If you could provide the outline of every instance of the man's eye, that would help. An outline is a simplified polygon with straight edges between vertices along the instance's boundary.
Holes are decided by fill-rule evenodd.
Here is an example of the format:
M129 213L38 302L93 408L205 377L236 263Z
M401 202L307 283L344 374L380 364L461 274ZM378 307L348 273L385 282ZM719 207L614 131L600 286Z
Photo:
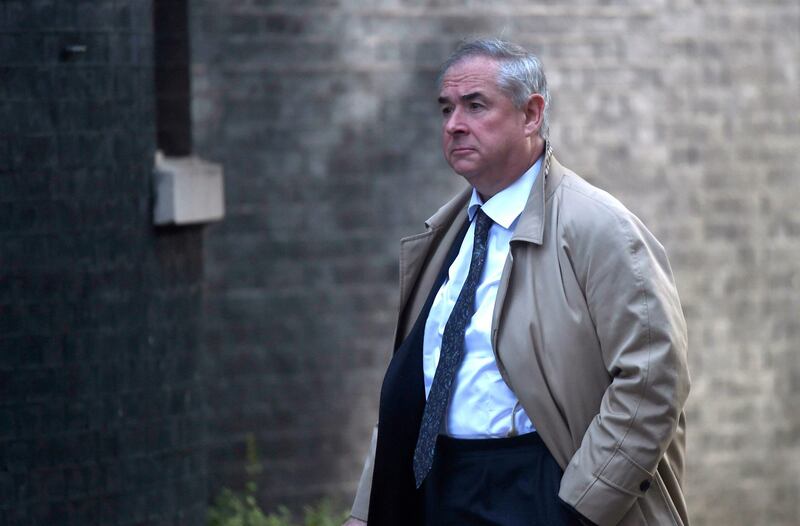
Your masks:
M452 112L452 108L448 107L442 107L441 110L442 115L448 115Z
M473 110L478 110L484 107L483 106L483 105L479 103L475 102L471 103L470 104L470 109Z

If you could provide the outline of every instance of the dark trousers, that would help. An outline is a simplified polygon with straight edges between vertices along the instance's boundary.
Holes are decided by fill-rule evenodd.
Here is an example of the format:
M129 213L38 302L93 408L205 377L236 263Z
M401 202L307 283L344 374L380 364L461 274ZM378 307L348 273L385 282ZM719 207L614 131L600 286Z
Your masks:
M536 432L509 438L469 440L440 436L437 441L435 458L431 471L423 485L425 526L579 526L579 522L557 496L562 475L562 471Z

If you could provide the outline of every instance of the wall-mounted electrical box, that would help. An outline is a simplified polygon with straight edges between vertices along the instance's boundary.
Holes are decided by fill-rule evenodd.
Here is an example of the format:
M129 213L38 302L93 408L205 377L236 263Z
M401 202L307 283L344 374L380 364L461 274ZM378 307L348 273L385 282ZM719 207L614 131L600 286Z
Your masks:
M223 170L221 165L208 162L194 156L182 157L166 157L160 151L156 155L154 173L155 203L153 216L155 225L183 225L213 222L221 220L224 216L224 197Z

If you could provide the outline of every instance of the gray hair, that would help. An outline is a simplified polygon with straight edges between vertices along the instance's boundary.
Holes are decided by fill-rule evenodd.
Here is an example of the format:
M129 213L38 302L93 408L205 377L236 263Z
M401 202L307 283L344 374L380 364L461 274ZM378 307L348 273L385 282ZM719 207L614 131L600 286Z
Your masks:
M463 41L441 66L438 81L440 88L444 76L450 67L469 57L487 57L494 60L498 63L498 76L497 81L498 87L507 93L515 107L522 109L532 94L539 94L544 98L545 104L539 135L546 140L549 134L550 96L545 75L541 61L533 54L516 44L496 38L481 38Z

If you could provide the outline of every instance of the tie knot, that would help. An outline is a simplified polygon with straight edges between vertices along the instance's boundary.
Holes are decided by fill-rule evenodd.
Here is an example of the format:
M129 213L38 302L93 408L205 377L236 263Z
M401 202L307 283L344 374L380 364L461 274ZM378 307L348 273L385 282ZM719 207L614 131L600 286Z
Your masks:
M489 229L493 221L480 207L476 213L475 220L475 235L476 239L484 239L487 237Z

